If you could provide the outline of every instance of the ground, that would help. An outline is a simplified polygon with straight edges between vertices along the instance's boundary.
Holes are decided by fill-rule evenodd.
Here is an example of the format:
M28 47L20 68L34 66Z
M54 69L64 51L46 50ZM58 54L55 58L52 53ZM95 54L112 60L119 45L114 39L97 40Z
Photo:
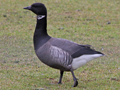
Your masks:
M119 90L120 86L120 28L120 1L118 0L81 0L27 0L5 0L0 3L0 43L0 90L28 90L33 89L33 90L37 89L54 90L73 90L71 89L80 90ZM70 72L66 72L63 77L63 84L59 85L57 84L59 77L59 71L51 68L45 65L41 62L39 60L36 56L34 52L33 45L33 33L35 28L36 20L36 15L29 11L24 10L23 8L32 4L39 1L45 4L47 8L48 14L47 19L48 17L48 27L47 27L49 35L54 37L67 39L75 42L81 44L90 44L94 48L99 51L103 52L106 56L97 59L92 61L84 66L76 70L75 74L78 79L79 84L76 88L71 87L73 83L73 79Z

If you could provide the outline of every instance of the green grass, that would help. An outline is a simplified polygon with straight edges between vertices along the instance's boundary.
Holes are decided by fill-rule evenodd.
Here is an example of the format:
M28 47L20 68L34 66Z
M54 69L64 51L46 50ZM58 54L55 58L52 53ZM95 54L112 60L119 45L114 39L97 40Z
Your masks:
M0 43L0 90L32 90L45 88L43 89L48 90L73 90L71 89L80 90L119 90L120 86L120 11L120 0L98 0L100 1L92 0L35 0L5 0L0 3ZM59 85L57 84L59 77L59 71L54 69L50 68L39 61L34 52L33 45L33 40L32 40L36 22L35 14L29 11L24 10L22 8L30 5L35 2L39 2L39 1L45 4L47 8L48 12L48 32L51 36L71 40L80 44L90 44L96 49L104 53L107 56L92 61L84 66L76 70L75 74L78 79L79 84L78 87L72 88L73 81L72 76L70 72L65 72L63 79L63 84ZM110 22L110 24L107 23Z

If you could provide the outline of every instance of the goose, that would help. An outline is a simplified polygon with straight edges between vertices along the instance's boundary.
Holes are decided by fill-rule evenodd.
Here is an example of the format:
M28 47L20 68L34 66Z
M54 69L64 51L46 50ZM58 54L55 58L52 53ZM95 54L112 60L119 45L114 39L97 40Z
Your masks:
M94 59L99 57L104 56L104 54L91 48L91 46L89 45L84 45L75 43L75 42L64 39L59 38L55 38L48 35L47 30L47 10L44 4L42 3L34 3L30 6L26 7L24 7L24 9L29 10L36 14L37 16L37 20L36 27L34 33L33 39L34 45L34 49L37 56L40 60L40 61L49 66L56 69L60 70L60 75L58 84L60 84L62 83L62 79L64 71L70 71L73 77L73 81L74 81L73 87L75 87L79 84L78 83L77 79L74 74L74 70L75 70L84 65L90 61Z

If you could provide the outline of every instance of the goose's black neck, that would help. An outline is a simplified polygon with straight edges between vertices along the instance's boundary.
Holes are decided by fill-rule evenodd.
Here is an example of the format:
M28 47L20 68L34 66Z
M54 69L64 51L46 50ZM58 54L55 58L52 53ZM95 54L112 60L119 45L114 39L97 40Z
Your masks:
M51 38L47 33L47 17L46 16L42 18L41 18L37 16L37 21L36 28L34 34L34 41L33 39L34 43L34 49L36 50L40 48L38 47L40 47L44 44Z

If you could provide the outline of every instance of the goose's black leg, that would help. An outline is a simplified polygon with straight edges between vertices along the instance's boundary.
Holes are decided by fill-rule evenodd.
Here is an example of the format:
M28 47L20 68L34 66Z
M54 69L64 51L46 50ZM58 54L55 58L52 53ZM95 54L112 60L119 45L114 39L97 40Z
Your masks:
M77 78L76 78L72 69L71 68L71 72L73 77L74 83L73 87L76 87L78 84Z
M64 71L61 71L60 69L60 76L58 84L62 84L62 79Z

